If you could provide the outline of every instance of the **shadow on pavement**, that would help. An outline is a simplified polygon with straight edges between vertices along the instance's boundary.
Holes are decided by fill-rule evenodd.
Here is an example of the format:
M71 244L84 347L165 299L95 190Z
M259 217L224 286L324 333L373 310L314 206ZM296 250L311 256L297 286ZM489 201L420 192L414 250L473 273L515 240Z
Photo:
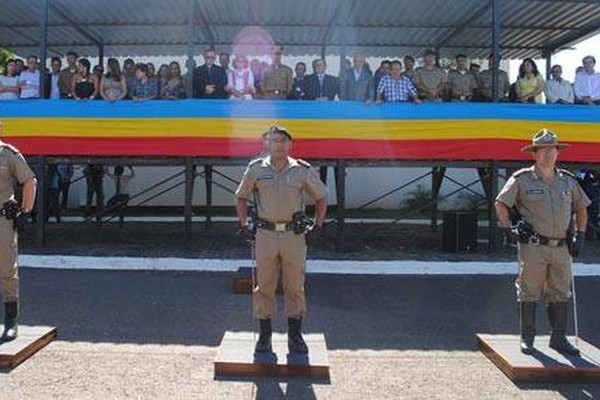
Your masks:
M247 331L257 327L251 317L251 296L232 294L233 273L184 272L49 270L21 268L22 324L58 326L58 340L92 342L218 346L226 330ZM329 349L418 350L477 351L474 334L478 332L501 333L518 333L513 276L389 276L309 275L307 292L309 312L305 320L305 332L321 332L325 334ZM600 278L586 278L577 282L580 331L587 342L600 345L600 323L596 311L596 294L600 285ZM543 307L538 307L538 331L542 333L548 330ZM285 331L285 319L281 315L275 322L275 331Z

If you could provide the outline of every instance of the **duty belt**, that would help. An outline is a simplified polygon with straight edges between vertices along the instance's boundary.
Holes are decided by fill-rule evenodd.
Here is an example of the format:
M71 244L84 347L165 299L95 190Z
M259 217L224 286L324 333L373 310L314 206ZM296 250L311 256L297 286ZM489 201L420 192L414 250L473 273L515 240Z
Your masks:
M546 237L538 234L533 236L532 236L529 241L530 244L538 245L542 245L552 247L561 247L565 245L566 243L566 239L557 239Z
M294 226L292 222L272 222L264 220L256 220L256 227L259 228L274 231L281 232L292 231Z

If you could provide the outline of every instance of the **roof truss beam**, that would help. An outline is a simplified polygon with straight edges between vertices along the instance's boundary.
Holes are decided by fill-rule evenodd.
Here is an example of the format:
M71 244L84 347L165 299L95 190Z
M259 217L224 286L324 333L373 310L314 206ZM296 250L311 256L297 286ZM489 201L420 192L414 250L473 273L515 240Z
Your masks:
M460 34L465 29L469 27L469 24L481 17L487 12L491 9L492 4L492 0L486 0L484 5L478 8L471 13L465 20L461 26L455 28L436 43L432 47L436 48L440 48L447 47L446 44L451 40Z
M70 17L58 6L54 2L50 2L49 7L50 5L50 10L64 20L74 29L85 38L93 43L94 45L99 46L102 44L102 41L98 39L93 35L83 28L75 21Z

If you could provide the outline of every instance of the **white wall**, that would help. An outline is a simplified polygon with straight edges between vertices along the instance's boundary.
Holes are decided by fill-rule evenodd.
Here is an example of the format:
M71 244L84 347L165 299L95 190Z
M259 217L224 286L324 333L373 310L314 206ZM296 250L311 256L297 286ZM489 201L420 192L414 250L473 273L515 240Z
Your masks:
M429 172L428 168L393 168L374 167L370 168L348 168L346 183L346 208L356 208L380 195L409 182L419 176ZM182 171L184 167L135 167L136 177L131 183L129 192L133 195L176 172ZM431 186L430 176L373 204L369 208L393 209L398 207L407 193L415 190L418 184L422 185L424 189L429 190ZM145 205L176 206L182 206L184 202L184 184L153 200ZM73 184L70 193L70 205L85 205L86 189L85 179L81 179L77 183ZM476 170L472 169L448 169L446 175L465 184L470 183L478 178ZM234 206L233 195L215 185L213 185L213 206ZM194 190L194 205L205 205L205 181L201 178L196 178ZM220 172L238 181L242 178L244 167L214 167ZM333 168L329 168L328 175L328 201L331 205L336 203L336 196L333 178ZM167 187L183 180L183 175L176 179L132 201L134 205ZM106 176L104 185L106 201L115 193L113 181ZM454 191L459 187L446 179L442 186L441 195ZM236 185L213 173L213 180L235 191ZM442 208L452 208L456 202L461 200L456 196L452 196L444 203ZM470 187L477 192L482 194L482 188L480 183ZM81 176L82 167L76 167L75 177ZM202 172L202 166L198 166L198 172Z

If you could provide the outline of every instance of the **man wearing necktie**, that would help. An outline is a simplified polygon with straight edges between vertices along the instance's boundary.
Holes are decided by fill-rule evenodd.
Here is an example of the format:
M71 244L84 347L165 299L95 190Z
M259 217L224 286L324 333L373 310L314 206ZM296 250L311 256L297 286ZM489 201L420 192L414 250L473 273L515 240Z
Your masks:
M204 54L205 64L195 69L193 77L193 89L194 98L219 99L227 98L227 93L224 88L227 84L227 78L223 68L215 64L216 54L215 50L212 48L208 48Z
M305 100L334 100L339 91L339 84L337 78L331 75L326 74L326 65L325 60L320 58L313 61L313 67L314 73L308 76L305 81Z

